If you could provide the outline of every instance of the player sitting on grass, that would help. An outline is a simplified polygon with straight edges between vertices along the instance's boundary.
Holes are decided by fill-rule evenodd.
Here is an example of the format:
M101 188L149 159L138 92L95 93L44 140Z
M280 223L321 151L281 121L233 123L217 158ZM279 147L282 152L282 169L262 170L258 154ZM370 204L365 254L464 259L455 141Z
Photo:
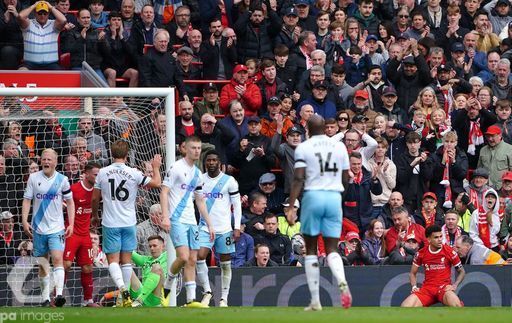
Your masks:
M153 307L161 306L163 299L163 285L167 275L166 269L167 263L167 252L164 250L165 246L164 239L158 235L148 236L148 243L151 256L141 255L134 251L132 254L132 261L142 269L142 283L133 271L132 274L130 288L130 293L133 300L132 307L138 307L142 306Z
M443 243L443 239L442 228L437 225L433 225L426 228L426 236L429 243L417 252L414 258L410 273L410 282L412 286L411 294L401 304L402 307L427 307L439 302L451 307L462 307L463 305L461 301L455 292L458 286L464 278L465 272L460 259L456 252L449 246ZM425 269L425 279L421 288L417 287L417 272L422 265ZM458 274L454 284L451 283L451 268L453 265L456 269Z

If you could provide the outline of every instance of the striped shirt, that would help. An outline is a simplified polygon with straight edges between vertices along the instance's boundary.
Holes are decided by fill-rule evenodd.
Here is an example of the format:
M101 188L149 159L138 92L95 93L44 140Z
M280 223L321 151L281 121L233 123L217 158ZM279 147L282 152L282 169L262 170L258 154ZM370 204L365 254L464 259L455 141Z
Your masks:
M48 20L46 24L43 26L34 19L31 19L28 28L23 30L24 46L24 61L25 61L37 64L48 64L57 62L59 58L58 55L58 43L59 31L55 29L55 20Z

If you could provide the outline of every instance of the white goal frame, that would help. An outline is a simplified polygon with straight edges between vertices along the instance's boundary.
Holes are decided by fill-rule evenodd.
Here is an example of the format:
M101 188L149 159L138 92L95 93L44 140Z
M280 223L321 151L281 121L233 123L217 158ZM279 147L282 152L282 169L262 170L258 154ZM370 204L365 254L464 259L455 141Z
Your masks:
M176 147L175 134L175 87L163 88L71 88L0 88L0 97L6 96L29 97L37 96L46 97L108 97L112 96L133 97L165 97L166 133L171 135L166 135L166 171L168 171L175 161L176 157ZM170 246L167 246L168 256L168 270L170 265L176 258L176 252L170 238L169 240ZM176 306L176 283L174 283L169 298L169 306Z

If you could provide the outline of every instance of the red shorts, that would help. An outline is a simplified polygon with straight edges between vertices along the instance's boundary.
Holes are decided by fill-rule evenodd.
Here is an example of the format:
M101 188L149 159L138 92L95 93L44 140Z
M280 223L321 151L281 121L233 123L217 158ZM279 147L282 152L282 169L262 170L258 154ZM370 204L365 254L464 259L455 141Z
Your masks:
M443 299L445 294L445 289L446 285L442 285L440 286L422 286L418 291L414 293L420 300L424 307L428 307L438 302L443 303Z
M92 251L92 243L89 235L85 236L81 236L73 234L72 236L66 239L63 260L73 262L76 255L76 261L79 266L89 265L93 264Z

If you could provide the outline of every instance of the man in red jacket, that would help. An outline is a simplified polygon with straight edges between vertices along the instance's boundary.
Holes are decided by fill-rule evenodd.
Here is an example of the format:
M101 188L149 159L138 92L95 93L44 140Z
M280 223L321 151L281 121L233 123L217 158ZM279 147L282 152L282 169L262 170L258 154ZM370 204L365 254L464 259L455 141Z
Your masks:
M420 225L415 223L411 223L410 217L406 208L402 206L403 207L398 207L392 210L392 218L394 225L393 227L389 229L385 237L387 253L389 254L397 247L402 247L406 240L406 237L411 234L414 234L416 239L420 243L420 247L429 245L425 235L425 229Z
M246 66L239 64L233 70L233 76L230 82L222 88L220 96L220 107L225 114L229 114L229 104L231 101L236 99L240 101L245 111L245 116L257 115L262 103L262 98L260 90L256 84L247 82L248 78L248 70Z

